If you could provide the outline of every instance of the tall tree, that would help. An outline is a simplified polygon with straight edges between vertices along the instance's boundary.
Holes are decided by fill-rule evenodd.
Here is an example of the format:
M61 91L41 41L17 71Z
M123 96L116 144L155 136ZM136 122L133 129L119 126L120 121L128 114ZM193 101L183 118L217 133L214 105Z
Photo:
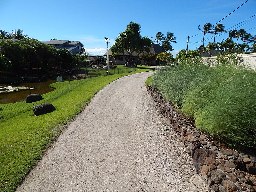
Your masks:
M158 44L159 43L164 40L164 34L161 32L157 32L156 36L156 40Z
M3 30L0 30L0 39L9 39L10 38L10 34L7 32Z
M213 30L214 34L214 44L216 41L216 35L219 33L225 32L225 28L223 24L218 23L218 25L217 23L214 27L214 32Z
M222 52L226 53L230 53L234 52L237 45L232 39L233 38L228 37L225 41L223 41L219 44L219 48L220 48Z
M16 39L20 40L25 38L26 36L27 35L23 35L23 30L19 29L15 30L15 33L13 34L13 38Z
M229 38L234 39L234 38L238 39L239 37L239 35L238 30L234 29L235 30L230 30L229 33Z
M158 32L156 35L157 44L158 42L162 47L165 52L172 51L173 49L171 43L175 43L177 42L176 40L176 36L175 38L174 33L168 32L167 31L166 37L162 32Z
M142 37L140 41L139 50L140 54L143 53L141 54L145 54L144 55L149 53L150 51L150 50L152 43L151 39L147 37Z
M198 29L203 32L203 41L202 39L203 43L203 48L205 44L205 35L208 33L212 33L213 29L213 25L211 23L208 23L204 24L203 29L202 30L199 24Z
M148 51L151 46L152 42L149 38L145 37L142 37L140 33L141 26L138 24L134 22L130 22L127 26L126 30L124 32L120 33L118 37L116 38L115 43L111 48L111 50L114 55L117 54L123 53L123 56L126 51L131 57L133 54L137 54L138 55L144 51Z

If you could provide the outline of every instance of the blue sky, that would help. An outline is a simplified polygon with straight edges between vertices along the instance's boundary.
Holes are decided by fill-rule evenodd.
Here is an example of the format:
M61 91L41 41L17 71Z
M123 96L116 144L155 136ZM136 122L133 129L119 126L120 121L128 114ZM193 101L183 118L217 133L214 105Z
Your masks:
M194 35L199 34L191 39L190 48L193 49L200 46L202 34L198 29L198 25L203 25L208 22L214 24L227 15L243 3L246 0L107 0L13 0L0 0L0 29L10 32L16 29L21 29L30 37L45 41L54 38L60 39L77 40L83 43L87 51L91 54L100 54L104 53L106 49L105 36L110 38L112 44L120 32L124 31L128 23L131 21L141 24L141 33L143 36L154 37L156 33L160 31L164 33L169 32L173 32L177 38L178 43L173 45L175 53L182 49L186 48L186 40L188 35ZM247 19L256 13L256 0L247 0L249 1L221 22L227 29L238 23ZM242 27L252 34L256 35L256 17L255 17L243 23ZM221 41L226 35L222 35L216 39Z

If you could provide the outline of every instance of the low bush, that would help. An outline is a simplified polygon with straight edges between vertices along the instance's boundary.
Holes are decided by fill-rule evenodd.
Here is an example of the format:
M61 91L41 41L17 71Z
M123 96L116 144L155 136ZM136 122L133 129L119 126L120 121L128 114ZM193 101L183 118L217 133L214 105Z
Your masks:
M186 115L194 118L195 120L196 127L207 133L224 141L228 144L234 146L256 147L256 74L254 71L239 67L236 65L223 64L223 63L213 67L209 67L201 63L195 64L196 63L189 64L186 60L186 64L183 63L173 67L166 68L156 73L153 77L152 86L156 87L164 96L168 100L173 103Z

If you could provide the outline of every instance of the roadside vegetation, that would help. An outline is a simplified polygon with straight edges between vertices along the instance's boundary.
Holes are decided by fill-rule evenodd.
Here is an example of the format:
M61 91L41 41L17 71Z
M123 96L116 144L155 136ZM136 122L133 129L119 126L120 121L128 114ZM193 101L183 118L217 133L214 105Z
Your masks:
M109 75L117 74L128 73L134 72L138 70L138 69L142 69L144 67L139 65L138 64L137 68L133 67L135 68L130 67L126 67L123 65L115 65L115 68L111 67L109 71L107 69L97 68L81 68L86 71L87 71L88 78L89 77L93 77ZM144 66L145 67L144 69L148 69L150 69L146 66Z
M72 55L68 50L64 49L57 49L49 45L47 45L35 39L30 38L26 36L14 36L0 37L0 83L17 83L31 81L44 81L50 78L55 79L59 75L72 75L74 71L78 69L82 66L86 65L85 58L86 60L86 56L77 54L78 55Z
M204 64L199 56L189 57L181 57L179 64L162 69L155 74L152 79L147 81L147 83L158 89L168 101L172 102L177 108L187 116L191 117L195 120L195 124L197 128L222 141L232 146L256 148L256 75L255 71L247 69L237 65L237 59L234 54L229 56L219 56L217 60L218 64L214 67L210 67Z
M98 91L111 82L125 75L139 72L148 71L149 69L145 67L135 68L129 71L121 68L118 74L111 75L72 81L58 82L52 84L54 91L48 93L43 95L44 100L34 103L17 102L10 104L0 104L0 191L14 191L21 182L25 176L37 162L42 157L43 153L54 139L58 136L63 129L63 126L82 110L85 106ZM33 111L33 106L42 103L48 103L52 103L56 107L56 111L51 113L39 116L34 116Z

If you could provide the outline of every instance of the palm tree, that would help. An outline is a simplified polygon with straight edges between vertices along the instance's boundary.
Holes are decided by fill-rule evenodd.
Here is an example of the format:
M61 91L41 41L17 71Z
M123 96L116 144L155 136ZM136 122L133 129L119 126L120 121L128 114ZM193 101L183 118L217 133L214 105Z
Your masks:
M229 38L234 39L232 38L237 38L238 39L239 38L239 34L237 30L235 28L234 30L230 30L229 33Z
M203 29L204 35L210 32L211 32L211 31L213 27L214 26L210 23L206 23L203 27Z
M167 33L166 39L170 42L173 43L177 43L176 40L176 36L175 38L174 33L168 32Z
M215 44L216 40L215 38L218 33L220 33L225 32L225 28L224 25L219 23L220 24L216 24L214 28L214 42Z
M213 25L210 23L206 23L205 25L204 23L203 29L200 28L200 24L198 27L199 30L203 32L203 45L204 47L205 35L208 33L212 33L212 31Z
M9 38L9 36L8 32L4 31L5 30L0 30L0 39L5 39Z
M168 32L167 31L166 37L162 32L158 32L156 35L156 37L157 43L161 45L164 50L164 51L168 52L166 51L171 51L173 50L171 44L172 43L177 43L176 40L176 36L175 38L174 33Z
M27 35L23 35L23 30L19 29L16 31L15 29L14 38L20 40L25 38L26 36Z
M238 30L238 34L242 41L244 42L251 41L249 40L253 37L252 36L251 34L246 32L247 31L243 29L239 29L241 30Z

